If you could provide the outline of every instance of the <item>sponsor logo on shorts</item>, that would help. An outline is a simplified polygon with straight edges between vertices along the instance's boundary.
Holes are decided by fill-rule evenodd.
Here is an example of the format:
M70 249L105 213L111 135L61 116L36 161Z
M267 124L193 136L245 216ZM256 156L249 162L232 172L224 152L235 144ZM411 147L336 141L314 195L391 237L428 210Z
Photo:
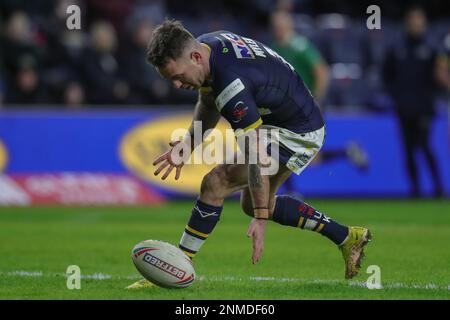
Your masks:
M308 164L309 161L311 157L305 153L299 155L293 159L294 165L300 168L301 168Z
M143 258L144 261L153 266L171 275L172 275L181 280L185 278L186 272L177 268L174 266L154 256L147 252L146 252Z

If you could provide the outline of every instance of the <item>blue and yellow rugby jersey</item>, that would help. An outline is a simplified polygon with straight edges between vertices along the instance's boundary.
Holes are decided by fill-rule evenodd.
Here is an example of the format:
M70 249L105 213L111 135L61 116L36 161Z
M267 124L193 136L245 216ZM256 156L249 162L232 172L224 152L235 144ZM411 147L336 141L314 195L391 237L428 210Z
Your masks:
M302 133L314 131L324 126L324 122L319 108L301 78L287 62L271 49L257 41L226 31L219 31L202 35L196 39L211 50L210 60L211 76L210 80L204 83L200 91L213 91L217 108L220 112L229 122L234 129L242 129L246 131L255 128L261 124L266 124L288 129L297 133Z

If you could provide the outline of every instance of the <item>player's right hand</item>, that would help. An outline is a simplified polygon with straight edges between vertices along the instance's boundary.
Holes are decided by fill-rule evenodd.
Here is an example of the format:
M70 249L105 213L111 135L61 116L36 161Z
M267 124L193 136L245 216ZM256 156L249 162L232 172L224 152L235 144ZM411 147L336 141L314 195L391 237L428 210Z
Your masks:
M264 246L264 237L267 220L252 219L247 232L247 237L252 237L253 243L253 248L252 261L255 265L261 258Z
M159 175L166 167L167 169L161 178L164 180L167 178L174 168L176 168L175 179L176 180L178 180L180 176L182 166L184 165L184 162L175 163L173 160L173 151L175 146L181 142L179 141L174 141L169 143L169 144L172 148L157 158L153 163L154 166L160 165L159 166L154 172L155 176Z

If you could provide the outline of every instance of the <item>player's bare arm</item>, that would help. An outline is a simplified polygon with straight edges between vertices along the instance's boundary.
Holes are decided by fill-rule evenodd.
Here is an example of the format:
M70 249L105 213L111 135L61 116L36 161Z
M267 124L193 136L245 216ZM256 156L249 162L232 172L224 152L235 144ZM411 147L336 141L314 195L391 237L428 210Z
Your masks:
M202 137L206 130L214 128L217 124L221 116L215 107L213 94L209 93L206 93L199 91L199 96L198 101L195 107L193 119L187 134L182 141L172 141L168 144L172 147L153 162L154 166L160 165L159 166L154 173L157 177L166 167L167 169L161 178L165 180L173 170L175 168L176 169L175 178L177 181L179 178L181 173L181 169L184 165L184 161L175 163L173 160L174 152L180 150L190 150L191 152L196 148L194 136L194 124L196 120L202 122ZM189 155L179 154L180 158L188 159ZM183 145L179 145L176 150L174 149L180 142Z
M268 164L268 159L265 148L262 144L259 143L260 137L260 131L258 127L256 130L251 132L251 134L255 134L257 138L257 143L254 144L248 143L249 139L246 139L245 148L246 161L248 164L248 185L252 200L254 217L251 222L248 229L247 234L253 241L253 249L252 260L253 264L259 261L263 251L265 229L269 215L269 197L270 185L269 176L261 173L261 168ZM257 163L250 163L250 154L256 154Z
M189 136L190 134L191 147L192 152L195 148L193 136L194 136L194 122L198 121L202 122L202 137L205 132L210 129L215 128L221 116L215 105L213 92L203 92L200 88L198 101L195 108L194 113L193 119L188 132Z

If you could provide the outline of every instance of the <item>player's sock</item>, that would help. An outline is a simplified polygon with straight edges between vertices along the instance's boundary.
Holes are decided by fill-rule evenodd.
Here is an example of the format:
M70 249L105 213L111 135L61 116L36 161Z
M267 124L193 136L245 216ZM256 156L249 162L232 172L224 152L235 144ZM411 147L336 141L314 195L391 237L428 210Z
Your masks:
M348 235L348 227L340 224L332 220L306 203L294 197L287 195L281 195L276 197L276 203L273 215L273 221L283 225L293 226L318 232L332 241L339 246L344 242Z
M220 218L220 216L223 206L218 207L206 204L199 200L198 199L192 211L192 214L185 229L179 244L180 249L184 251L189 257L193 258L214 228Z

